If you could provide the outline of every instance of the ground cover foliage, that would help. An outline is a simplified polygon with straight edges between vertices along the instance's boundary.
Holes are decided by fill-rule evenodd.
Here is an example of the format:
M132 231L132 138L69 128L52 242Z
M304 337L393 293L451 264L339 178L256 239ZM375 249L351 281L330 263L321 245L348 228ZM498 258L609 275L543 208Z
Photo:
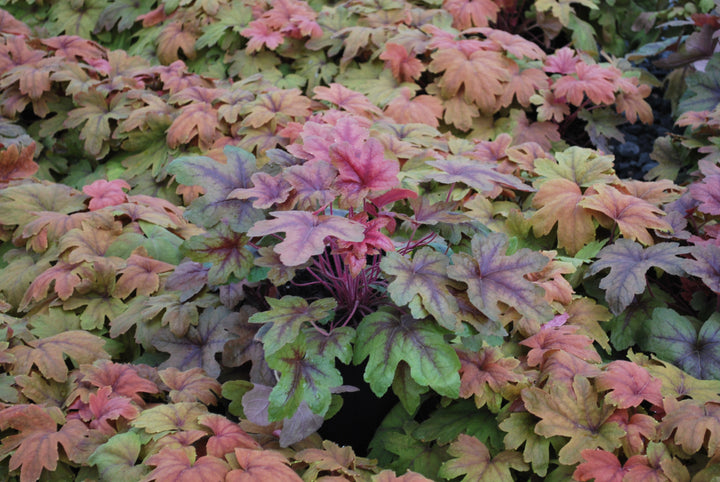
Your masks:
M1 0L0 5L0 364L0 477L4 480L273 480L483 480L710 481L720 477L720 134L720 54L716 54L720 12L713 2L458 0L375 1L77 0L62 2ZM622 123L652 123L654 113L645 100L653 87L662 86L676 113L678 132L657 139L652 156L658 164L643 181L620 179L614 170L608 143L622 140ZM343 401L361 393L367 401L338 430L351 435L368 429L362 412L373 410L373 399L398 402L381 412L368 447L320 437L341 420ZM633 65L648 57L670 73L664 83Z

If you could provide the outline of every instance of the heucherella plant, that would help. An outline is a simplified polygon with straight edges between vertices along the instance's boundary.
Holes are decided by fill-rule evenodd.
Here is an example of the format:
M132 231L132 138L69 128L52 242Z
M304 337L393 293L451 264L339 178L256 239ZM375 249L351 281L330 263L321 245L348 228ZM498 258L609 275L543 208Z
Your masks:
M242 1L175 0L39 2L0 0L0 472L4 480L302 480L411 481L434 480L711 480L719 475L720 321L718 166L717 7L711 2L683 5L616 0L611 10L595 0L518 2L510 0ZM654 121L647 98L659 81L632 62L673 49L660 63L671 69L666 91L675 97L678 130L657 140L647 182L620 178L608 146L623 139L622 124Z

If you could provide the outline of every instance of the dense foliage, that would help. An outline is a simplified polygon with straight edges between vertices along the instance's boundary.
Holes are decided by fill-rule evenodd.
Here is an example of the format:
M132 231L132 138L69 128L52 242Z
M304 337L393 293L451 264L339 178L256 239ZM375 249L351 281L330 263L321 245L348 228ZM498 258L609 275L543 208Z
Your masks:
M222 481L347 480L395 481L448 480L710 481L720 476L720 55L720 7L709 0L691 3L633 0L352 0L345 2L289 0L0 0L0 472L2 480ZM614 170L609 141L623 141L622 124L654 122L647 98L655 87L672 100L677 128L654 143L655 166L643 181L621 179ZM368 447L320 437L343 416L342 404L360 391L369 400L398 402L381 414ZM647 58L668 71L661 80L636 65ZM362 409L341 432L365 431ZM356 366L363 380L350 380Z

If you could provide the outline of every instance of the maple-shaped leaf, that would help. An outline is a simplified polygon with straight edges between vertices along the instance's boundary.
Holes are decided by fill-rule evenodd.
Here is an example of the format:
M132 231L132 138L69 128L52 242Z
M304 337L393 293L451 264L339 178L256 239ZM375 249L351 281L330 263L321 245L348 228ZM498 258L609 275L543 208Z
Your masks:
M571 438L559 451L560 463L568 465L581 462L581 450L599 448L611 451L621 445L621 438L626 434L615 422L606 422L614 410L613 405L602 403L598 406L598 395L586 377L576 376L571 386L561 383L550 384L544 390L535 387L523 389L522 398L528 411L542 419L535 427L535 433L547 437L562 436Z
M593 480L597 482L622 482L629 469L623 466L614 453L599 449L586 449L581 451L581 455L584 461L578 465L573 474L573 479L580 481L588 481Z
M294 190L294 199L296 203L296 207L301 210L306 209L316 209L333 201L339 194L337 190L333 187L333 183L337 175L337 170L328 162L318 160L311 163L306 163L299 166L292 166L283 171L283 175L284 179L291 184Z
M165 385L170 389L168 394L172 403L185 402L192 402L199 401L208 406L213 405L217 402L217 397L221 392L221 385L216 379L208 376L199 368L195 368L185 371L180 371L173 367L158 371L158 374Z
M97 429L107 435L111 436L116 433L116 429L107 422L110 420L116 420L121 417L129 421L134 419L140 414L137 406L133 405L130 399L122 396L111 396L112 392L112 387L106 386L101 388L95 393L90 393L88 403L80 408L77 414L82 420L89 423L90 429Z
M113 96L108 100L105 95L96 89L91 89L86 92L80 92L75 97L75 101L78 106L76 109L69 111L63 126L67 128L75 128L84 124L80 132L80 139L85 141L84 146L86 151L99 159L105 157L110 150L109 141L112 133L111 120L116 121L127 118L131 111L126 95L120 94Z
M29 38L32 34L30 28L24 23L18 20L11 14L4 10L0 14L0 30L4 33L9 34L23 38Z
M159 274L170 271L174 269L174 265L156 260L147 256L147 251L142 247L133 251L133 254L127 259L126 266L120 270L121 275L117 282L113 295L119 298L125 298L135 291L137 295L149 295L157 291L160 286L160 281Z
M104 350L105 342L102 338L85 331L72 330L41 339L27 342L27 345L18 345L9 350L16 356L13 373L18 374L28 374L34 364L44 376L60 382L67 380L68 370L64 357L66 355L72 359L77 365L92 363L99 359L109 359L110 355Z
M642 453L645 450L647 441L655 439L657 434L657 427L658 421L649 415L642 413L631 413L631 409L617 409L613 415L607 420L616 422L627 434L623 441L623 450L626 455Z
M192 202L183 215L190 221L206 228L211 228L223 220L227 220L229 227L236 232L245 232L256 221L264 218L262 212L254 208L248 200L228 199L228 195L237 188L248 188L252 187L251 176L256 170L256 159L251 153L236 147L226 146L223 151L227 158L227 163L223 164L209 157L201 156L190 156L177 158L168 165L167 171L175 175L178 182L187 186L200 185L204 190L205 194Z
M388 292L395 303L399 306L408 305L417 294L421 297L423 308L435 318L441 326L451 330L459 329L460 323L458 313L459 309L453 294L448 290L448 286L459 287L459 284L450 279L447 274L447 269L450 260L447 256L439 253L429 247L424 247L413 254L411 260L395 252L389 252L381 261L380 266L383 271L393 277L387 287ZM422 317L415 304L411 304L411 311L416 318Z
M191 237L184 242L181 247L182 251L193 261L204 263L206 267L210 265L207 274L207 282L216 285L226 285L233 276L240 280L247 278L253 265L253 256L247 248L248 238L245 234L235 232L222 222L206 234Z
M689 252L688 248L680 246L676 243L661 243L645 248L633 241L626 239L619 239L612 244L602 249L598 254L599 259L592 264L589 271L591 276L606 268L610 268L610 273L600 281L600 288L606 289L606 296L612 314L618 315L624 311L633 300L636 294L640 294L645 290L647 282L645 274L651 267L657 267L670 274L679 275L684 274L687 262L678 256Z
M59 457L58 444L62 445L67 455L74 454L76 446L81 443L88 430L80 420L71 420L65 423L62 413L56 408L48 408L37 405L20 404L11 406L0 410L0 429L4 430L13 429L19 433L11 435L5 435L0 446L0 454L3 458L12 453L9 463L9 470L15 470L20 468L20 482L29 482L39 480L44 468L52 473L56 469ZM62 428L57 429L58 423L63 424Z
M25 293L20 305L20 309L24 310L30 303L34 299L38 301L44 300L47 296L50 286L54 281L54 290L61 300L66 300L71 297L75 289L82 281L79 274L81 263L70 263L60 260L57 264L46 270L34 279Z
M206 308L200 316L197 327L190 327L184 337L180 338L167 331L160 331L152 338L152 344L159 350L171 354L170 358L162 364L160 368L175 367L181 370L186 370L197 367L203 368L208 375L216 378L220 373L220 366L215 358L215 354L222 351L224 344L231 338L229 331L233 325L237 323L240 318L239 313L231 312L223 306L212 308Z
M400 82L412 82L413 79L418 79L425 69L421 61L415 57L412 52L407 50L404 46L393 42L389 42L385 44L383 52L379 56L380 59L385 61L385 65L390 68L395 78Z
M457 441L453 442L448 449L448 454L453 457L442 464L438 475L449 479L464 476L461 480L465 482L475 481L480 482L511 482L515 480L510 470L525 471L529 468L519 452L506 450L499 453L493 457L486 446L476 438L465 434L460 434Z
M131 421L131 426L142 429L149 434L156 434L168 431L202 431L203 427L198 422L199 417L208 414L207 408L199 403L183 402L168 404L162 404L143 410L138 417Z
M425 95L413 96L412 92L409 88L403 87L400 92L385 108L385 114L390 117L399 124L426 124L434 128L439 126L438 119L442 119L444 110L442 101L433 96Z
M121 482L137 482L150 470L143 464L136 464L142 447L141 439L136 432L125 432L116 434L95 450L88 458L88 464L97 467L101 480L111 480Z
M549 179L540 186L532 201L533 207L540 208L533 215L531 219L534 233L539 236L547 235L557 222L557 233L558 247L563 248L572 256L595 239L595 228L591 212L578 204L583 195L578 185L570 180L561 178L559 179Z
M194 22L172 21L165 25L157 38L157 53L158 59L163 65L168 65L179 59L179 50L187 59L194 59L196 55L195 43L201 35L201 31Z
M381 310L365 316L358 326L353 361L356 365L369 357L364 374L364 378L378 397L382 396L393 382L398 364L402 361L410 365L410 373L414 381L423 386L428 386L441 395L457 398L461 381L459 376L460 362L456 353L443 339L445 330L428 320L416 320L408 315L398 316L388 311Z
M175 149L179 148L183 145L188 144L197 137L198 145L202 151L210 149L215 141L220 135L218 113L212 105L206 102L195 102L181 108L179 115L173 120L172 124L167 131L167 143L170 148Z
M523 457L524 462L531 463L533 471L538 475L543 476L547 473L550 460L550 439L539 435L533 430L537 422L536 418L531 414L527 412L515 412L511 414L499 424L499 428L508 433L504 436L504 444L507 449L517 449L524 444Z
M474 397L476 407L480 408L486 404L492 408L498 406L502 398L498 395L507 385L521 381L524 377L513 370L520 364L517 359L504 357L499 349L494 347L486 347L477 352L457 350L461 365L460 371L461 381L459 396L465 398Z
M240 468L232 470L227 474L225 481L230 482L280 481L293 482L300 482L303 480L288 466L290 462L279 451L269 450L254 450L242 448L236 448L234 452L235 456Z
M334 476L342 478L357 478L370 474L361 468L365 464L370 465L370 461L356 456L351 447L341 447L328 440L322 442L322 449L318 448L311 448L305 449L297 453L294 458L299 461L306 462L309 466L307 470L303 475L305 479L316 479L325 472L330 472ZM327 477L332 475L324 475Z
M46 182L40 183L27 183L7 187L0 191L0 223L7 225L24 225L33 219L31 212L43 212L47 211L66 214L87 210L84 202L87 197L71 187L61 184Z
M280 260L287 266L297 266L309 260L312 256L320 254L325 250L325 238L330 236L347 241L358 242L364 239L365 226L361 223L337 216L327 215L318 215L305 211L275 211L271 213L276 219L259 221L246 232L250 236L263 236L279 232L285 232L286 236L283 241L275 245L274 251L280 255Z
M222 458L227 454L233 452L234 448L256 449L260 448L260 444L243 430L235 423L220 415L214 414L202 415L198 420L199 423L209 428L213 434L207 441L207 454L215 457Z
M313 91L315 100L324 100L336 105L340 108L358 116L370 117L372 115L381 115L381 110L371 102L365 95L350 89L339 83L332 83L327 87L322 86L316 87Z
M277 176L272 176L263 172L257 172L250 177L254 187L248 189L244 188L234 189L227 198L244 199L256 198L253 202L253 207L260 209L270 208L274 204L279 204L284 202L290 194L292 187L284 178Z
M471 243L472 257L461 252L452 256L453 265L448 267L447 271L450 278L466 283L468 287L468 295L473 305L492 320L499 320L501 313L500 302L514 308L521 314L537 320L549 320L552 316L552 311L549 305L544 299L544 290L523 278L526 274L539 271L547 265L548 259L544 256L527 248L523 248L507 257L508 240L506 235L499 233L492 233L487 236L477 235L472 238Z
M310 305L302 298L295 296L284 296L279 299L267 297L265 298L270 307L270 310L253 314L248 321L252 323L266 323L255 337L262 341L266 356L270 356L286 344L295 340L298 336L302 327L309 323L319 322L332 316L337 305L335 298L324 298L314 301Z
M535 366L542 365L546 354L555 350L560 350L584 360L598 363L602 360L596 350L592 346L594 341L582 334L575 334L578 328L570 325L556 326L551 326L545 325L537 333L521 341L520 344L532 348L527 356L527 362L530 367Z
M330 160L338 170L338 177L335 182L335 188L343 194L347 203L351 206L356 206L372 191L380 191L392 189L400 183L397 177L399 170L399 162L394 159L385 159L383 146L377 139L370 138L358 148L347 141L331 145L329 151Z
M9 146L0 153L0 186L3 186L12 180L18 180L27 178L33 175L39 169L39 165L33 161L33 157L35 150L35 143L23 147L15 144Z
M715 455L720 447L720 403L712 402L700 403L694 400L684 400L678 401L672 400L665 403L666 414L658 426L658 433L662 440L666 440L674 434L673 440L682 448L686 454L695 454L707 443L707 452Z
M635 454L627 460L624 467L628 468L627 480L657 480L686 481L690 480L690 475L686 463L677 457L673 456L667 444L660 442L648 442L645 455ZM708 475L712 476L718 472L715 469L716 464L710 462L707 467L712 467L710 474L703 474L704 471L698 472L694 478L700 479L704 476ZM702 477L696 477L699 473Z
M460 92L468 103L474 103L484 112L494 112L496 103L496 97L504 92L504 84L512 78L502 56L499 52L484 50L478 50L468 53L456 48L445 48L438 50L431 55L433 59L429 65L428 70L435 73L443 72L442 76L438 83L440 91L444 98L451 98Z
M607 185L599 184L592 186L596 193L585 196L578 204L584 208L601 213L605 216L596 216L601 223L609 228L616 224L623 236L632 240L637 240L646 245L654 244L648 229L655 229L666 232L671 232L672 228L669 223L661 218L665 213L656 206L640 198L622 193L617 189Z
M692 376L704 379L716 379L720 377L720 315L715 313L703 323L698 331L694 322L669 308L657 308L652 312L652 317L646 325L644 331L645 336L638 340L640 345L643 349L654 353L660 358L676 365Z
M533 188L525 184L517 177L497 171L498 164L489 162L479 161L459 156L441 160L425 162L443 172L428 175L429 178L445 184L464 183L481 193L488 194L496 190L498 186L510 188L522 191L532 191Z
M314 414L324 415L330 407L331 397L331 389L339 386L343 383L341 373L334 367L334 358L315 356L306 349L304 336L300 334L292 343L285 345L267 358L268 365L281 373L280 378L269 396L268 416L270 421L276 421L292 417L297 410L301 402L306 402Z
M704 284L716 293L720 293L720 246L713 244L708 244L704 245L696 245L692 247L690 252L695 259L688 260L684 267L687 273L701 278Z
M650 376L646 369L634 363L622 360L615 360L607 365L602 373L596 380L596 386L599 391L612 390L604 396L607 400L622 409L638 406L644 399L658 406L662 405L662 396L660 391L662 383L659 379Z
M284 124L290 121L295 117L303 119L307 118L311 112L310 107L311 103L310 99L304 96L299 89L282 89L259 95L254 101L247 104L245 108L249 113L242 121L242 125L247 125L257 128L265 124L272 122L280 122Z
M152 481L162 482L169 481L187 482L194 481L223 482L230 467L224 459L208 455L196 458L195 449L191 447L179 448L172 448L166 447L158 453L148 458L145 463L156 468L142 480L147 482Z
M127 202L127 196L123 189L131 189L131 186L125 181L121 179L117 179L109 182L103 179L99 179L88 185L83 186L82 191L86 194L91 197L88 208L92 211L104 208L104 207L118 205Z
M544 158L539 158L534 161L535 173L548 179L562 178L573 182L582 187L587 187L600 183L609 183L617 181L613 168L613 155L603 155L596 150L574 146L570 146L567 150L555 153L555 160Z
M130 399L142 407L145 403L139 393L146 393L153 394L159 391L157 385L152 381L142 377L138 372L134 365L115 363L108 360L99 360L90 365L82 365L79 370L81 375L78 380L99 388L106 386L111 387L113 393Z

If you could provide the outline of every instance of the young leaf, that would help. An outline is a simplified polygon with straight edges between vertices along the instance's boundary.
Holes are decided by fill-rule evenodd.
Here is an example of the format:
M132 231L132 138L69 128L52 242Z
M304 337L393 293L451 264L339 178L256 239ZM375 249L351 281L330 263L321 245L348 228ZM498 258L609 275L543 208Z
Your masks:
M602 403L598 406L598 395L586 377L576 376L571 386L561 383L550 384L547 391L535 387L523 389L522 398L528 411L542 419L535 427L536 433L545 437L560 436L570 437L570 441L559 450L559 459L562 464L575 464L581 461L581 450L589 448L601 448L610 452L621 445L621 438L626 434L616 423L607 421L615 408L611 405Z
M0 153L0 186L5 186L10 180L18 180L28 178L37 172L39 165L33 161L33 155L35 151L35 142L28 146L24 147L13 144L9 146Z
M297 266L309 260L312 256L320 254L324 251L325 247L324 239L329 236L348 241L357 242L364 240L365 226L361 223L337 216L325 215L318 216L306 211L275 211L271 213L276 219L259 221L246 232L250 236L262 236L279 232L286 232L286 239L274 246L274 251L280 255L280 260L287 266Z
M208 376L199 368L195 368L182 372L172 367L157 372L161 379L170 390L168 394L170 399L173 403L186 402L194 402L198 401L208 406L213 405L217 402L217 398L221 392L221 385L216 379Z
M199 423L209 428L213 434L208 440L206 449L208 454L222 459L226 454L233 452L234 448L259 449L260 445L249 435L244 431L235 423L220 415L214 414L203 415L198 419Z
M558 350L562 351L584 360L598 363L602 360L596 350L592 346L594 341L584 335L574 333L579 329L575 326L566 325L560 326L552 326L544 325L539 332L521 341L520 344L532 348L527 356L527 364L532 367L544 364L546 353Z
M191 431L195 430L202 431L203 427L198 422L199 417L207 414L207 408L199 403L181 402L170 404L163 404L144 410L135 420L131 421L131 426L142 429L149 434L156 434L168 431Z
M85 331L67 331L53 336L28 342L29 346L23 345L16 346L9 350L16 358L13 373L18 374L28 374L34 364L45 377L53 379L59 382L63 382L67 379L68 371L64 358L64 354L73 359L77 365L92 363L99 359L109 359L110 355L104 350L105 342L102 338Z
M151 394L158 393L159 389L154 382L140 376L134 365L115 363L108 360L99 360L91 365L82 365L79 370L82 375L78 380L99 388L106 386L111 387L114 394L128 398L134 401L137 405L143 406L145 403L139 393L146 393Z
M229 468L228 464L222 459L209 455L202 456L196 459L195 449L191 447L177 448L166 447L158 453L148 458L145 464L157 467L142 480L148 482L154 480L158 482L201 480L207 482L224 482Z
M651 376L646 369L634 363L622 360L615 360L607 365L604 371L596 380L597 390L602 391L610 389L611 391L605 395L606 399L621 409L639 406L642 401L646 400L657 406L662 406L662 396L660 390L662 384L660 380Z
M629 471L628 467L623 467L615 454L599 449L585 449L580 453L585 462L580 463L573 473L574 480L583 481L595 480L597 482L622 482L625 476Z
M474 236L471 242L472 257L463 253L452 255L453 265L448 267L447 271L450 278L467 283L470 302L492 320L499 320L501 313L500 302L516 309L520 314L539 320L549 320L552 316L552 310L543 297L543 289L526 280L523 276L529 273L540 271L549 262L545 256L526 248L522 248L510 256L506 256L508 241L506 235L499 233L492 233L486 236L478 235Z
M481 482L512 482L514 479L510 470L525 471L529 468L517 451L503 451L492 457L486 446L476 438L461 433L457 440L450 445L448 452L453 458L442 465L439 474L443 477L451 479L464 475L462 482L476 481Z
M88 208L92 211L97 210L109 206L113 206L127 202L127 196L123 189L131 189L130 185L122 179L117 179L109 182L103 179L99 179L90 184L82 187L82 192L91 197Z
M170 264L159 261L147 256L147 251L141 247L133 251L133 254L127 259L126 266L120 271L121 275L117 282L113 295L119 298L127 298L133 291L138 295L150 296L160 288L160 281L159 274L173 270L175 266Z
M387 311L381 310L365 316L358 326L353 363L358 364L369 357L365 371L364 378L378 397L382 396L392 384L398 362L403 361L409 365L412 378L420 385L428 386L442 395L457 398L459 393L460 379L458 372L461 366L456 352L442 339L446 331L427 320L416 320L408 315L397 316Z
M337 303L334 298L324 298L314 301L310 305L302 298L295 296L285 296L280 299L266 297L266 301L270 306L270 310L253 314L248 321L252 323L269 323L261 328L256 337L262 341L266 357L271 355L284 346L297 338L302 327L311 322L318 322L334 314Z
M385 159L383 146L377 139L370 138L358 148L347 141L331 144L329 151L330 160L338 170L339 175L335 183L337 190L341 192L350 206L358 206L365 197L372 191L382 191L391 189L397 186L399 182L397 175L399 171L399 164L397 160L391 159Z
M297 410L301 402L306 402L314 414L324 415L330 406L331 398L330 389L340 386L342 382L342 377L339 371L335 368L333 359L316 356L305 349L305 337L301 335L290 344L286 344L272 355L267 358L268 365L281 373L280 379L270 394L268 412L270 421L276 421L286 418L290 418Z
M689 252L688 248L680 246L676 243L661 243L645 248L633 241L626 239L619 239L612 244L602 249L598 254L598 260L593 263L588 274L593 275L606 268L610 268L610 273L600 281L600 288L606 289L607 300L612 313L618 315L624 311L633 300L636 294L640 294L645 290L647 281L645 275L650 268L655 266L671 274L678 275L683 275L688 262L678 256Z
M651 228L666 232L671 232L672 228L668 222L659 217L665 214L662 210L646 201L637 197L625 194L610 186L599 184L592 187L597 194L586 195L578 204L587 209L601 213L613 222L606 222L602 216L599 221L607 227L612 227L615 223L623 236L632 240L637 240L646 245L653 245L653 238L647 230Z
M521 381L524 377L513 370L519 365L519 360L512 358L504 358L499 348L485 347L477 353L458 350L461 366L460 372L461 384L459 395L462 399L474 396L475 405L479 408L486 404L497 407L499 401L496 400L502 389L509 384Z
M231 482L273 481L302 482L302 479L288 466L289 462L280 452L269 450L253 450L242 448L235 448L235 456L241 468L229 471L224 481Z
M707 452L715 454L720 447L720 403L712 402L700 403L694 400L683 400L679 402L672 400L665 405L667 413L658 427L658 433L662 440L666 440L675 432L674 440L677 445L681 446L686 454L694 454L700 450L707 441Z
M504 437L505 448L517 450L522 444L526 444L523 451L523 460L528 463L531 463L534 473L540 476L545 476L549 465L550 457L550 439L539 435L535 433L534 428L537 422L536 418L531 414L527 412L514 412L499 424L499 428L508 433Z
M449 264L449 258L428 247L424 247L414 253L411 260L395 252L390 252L380 261L380 267L384 272L393 277L388 285L387 290L394 302L399 306L409 305L414 297L419 295L422 301L422 307L434 317L440 325L450 330L459 329L461 322L458 315L459 308L455 299L448 289L449 286L459 287L458 283L453 282L447 275L447 268ZM422 317L415 304L411 304L411 311L416 318Z
M112 391L111 387L107 386L101 388L95 393L90 393L87 405L81 407L78 412L79 417L86 422L89 422L90 429L97 429L109 436L116 434L116 429L109 424L107 420L116 420L121 417L129 421L135 419L139 414L138 408L132 404L130 399L122 396L111 397Z
M57 408L47 408L36 405L28 405L22 404L11 406L0 411L0 428L4 431L8 429L15 429L18 433L4 436L0 448L0 452L3 457L12 452L9 464L10 470L21 469L20 481L25 482L35 481L39 479L44 468L51 472L56 469L59 457L58 444L62 445L66 454L75 454L75 447L80 443L88 430L80 420L71 420L64 424L60 430L57 429L58 422L63 423L63 417Z
M591 212L578 204L583 195L578 185L573 181L563 178L558 179L550 179L542 183L532 202L534 208L540 208L533 215L531 219L534 233L539 236L547 235L557 222L557 233L558 247L563 248L571 255L575 254L586 245L595 239L595 229Z
M137 482L150 470L143 464L137 464L142 444L140 438L136 433L131 431L117 434L101 445L89 456L88 463L97 467L102 481Z
M185 216L189 221L206 228L211 228L223 220L227 220L230 229L236 232L244 232L251 227L253 223L263 218L263 213L254 208L250 201L227 198L234 189L252 187L251 176L256 170L256 161L252 154L242 149L226 145L224 152L227 158L227 163L223 164L209 157L201 156L190 156L177 158L168 165L167 170L176 176L178 182L188 186L201 185L206 193L194 201L185 212Z

